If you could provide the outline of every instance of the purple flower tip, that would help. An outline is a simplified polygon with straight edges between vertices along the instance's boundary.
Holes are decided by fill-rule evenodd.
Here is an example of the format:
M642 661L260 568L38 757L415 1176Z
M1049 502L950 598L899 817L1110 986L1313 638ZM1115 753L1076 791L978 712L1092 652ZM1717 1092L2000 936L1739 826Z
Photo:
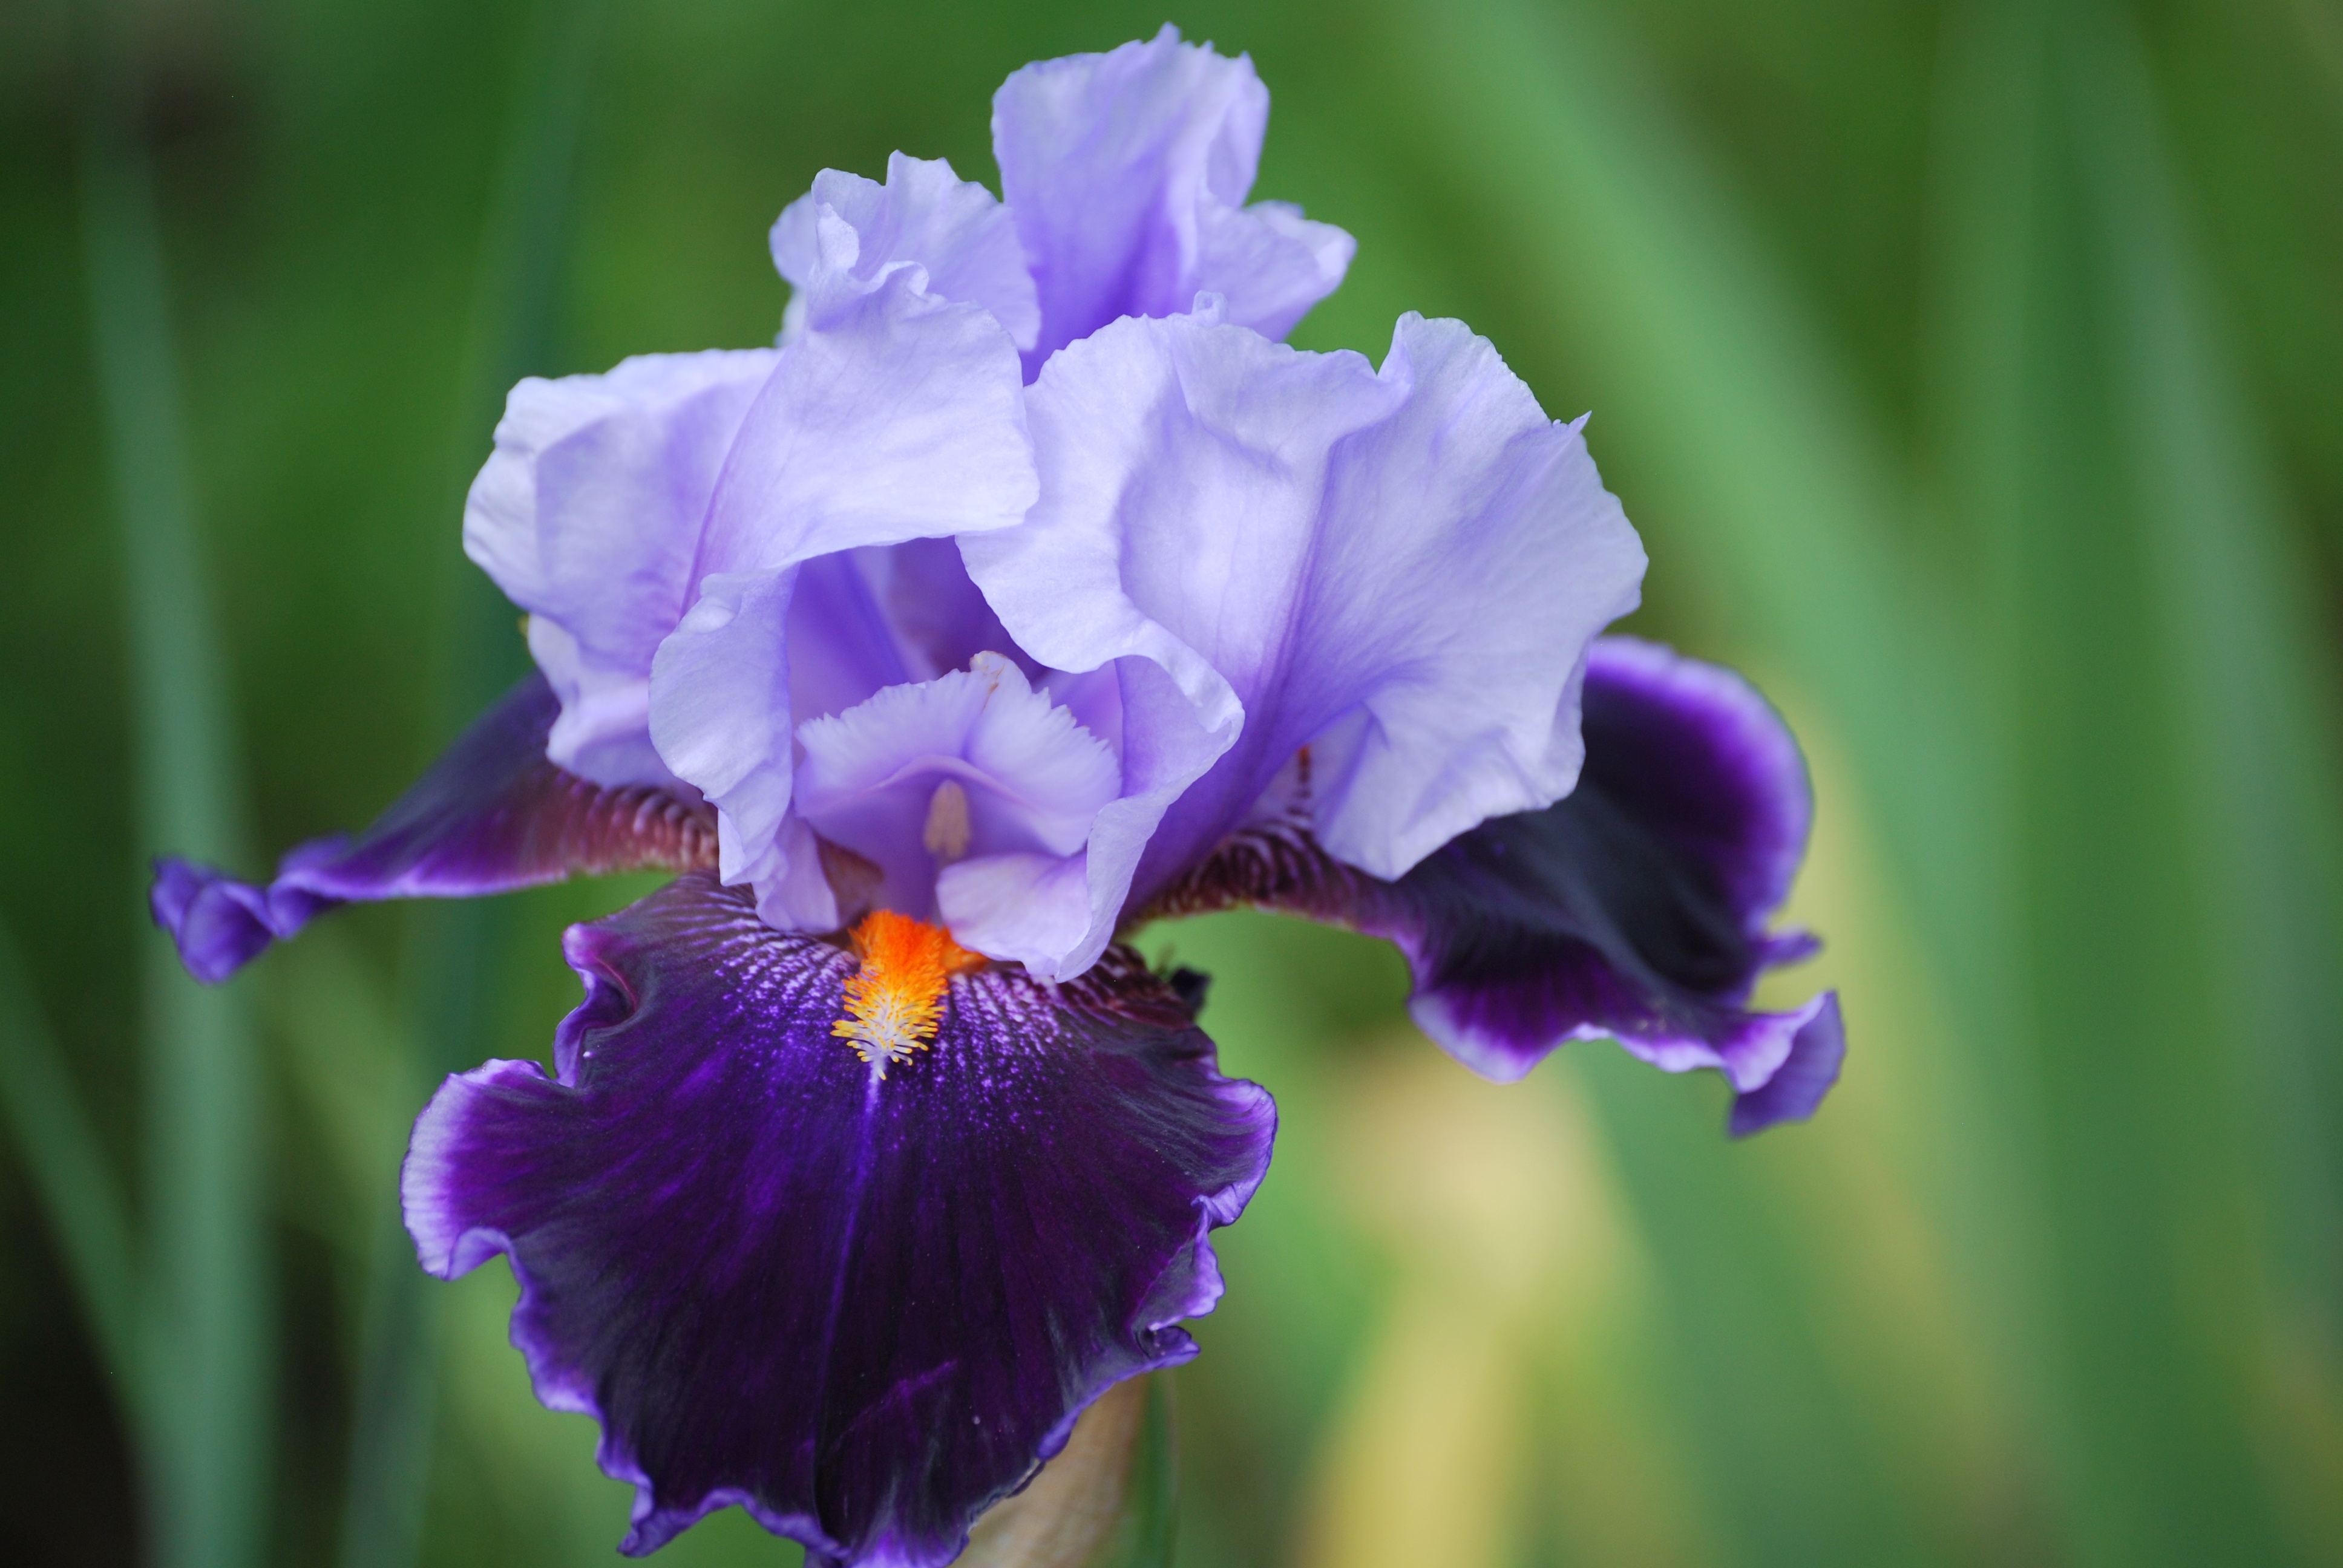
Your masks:
M293 936L318 911L338 901L297 889L265 889L237 880L213 868L196 865L174 856L158 858L148 904L156 923L172 936L186 969L199 980L211 985L226 980L275 941Z
M1801 1121L1811 1117L1839 1077L1845 1050L1843 1022L1836 991L1820 993L1795 1015L1799 1020L1787 1057L1763 1085L1735 1097L1727 1125L1732 1137L1744 1137L1784 1121Z

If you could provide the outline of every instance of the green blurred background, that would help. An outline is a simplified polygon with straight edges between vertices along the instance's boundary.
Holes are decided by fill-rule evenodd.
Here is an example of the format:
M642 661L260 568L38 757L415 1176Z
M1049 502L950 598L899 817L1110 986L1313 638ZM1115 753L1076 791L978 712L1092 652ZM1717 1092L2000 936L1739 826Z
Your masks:
M1276 104L1260 187L1358 236L1351 280L1295 336L1380 355L1400 310L1465 317L1589 439L1654 558L1641 630L1752 671L1809 746L1820 826L1794 910L1830 947L1773 995L1843 987L1854 1053L1818 1120L1728 1145L1721 1084L1660 1075L1585 1044L1509 1090L1473 1081L1406 1028L1397 961L1363 940L1244 915L1152 931L1143 945L1218 976L1206 1025L1284 1111L1276 1169L1222 1251L1231 1291L1181 1373L1181 1566L2343 1563L2343 795L2336 663L2343 591L2343 10L2331 0L1586 0L1210 4L1172 19L1257 61ZM593 1469L591 1423L537 1408L504 1335L508 1272L424 1282L395 1229L403 1131L437 1074L491 1056L539 1055L576 992L557 935L643 886L568 886L473 908L347 911L212 994L180 978L142 911L146 854L191 848L255 873L294 840L369 819L520 664L509 615L458 554L460 494L515 376L603 368L628 353L769 341L782 305L764 229L823 166L877 175L897 146L990 181L989 93L1017 65L1152 33L1150 5L813 6L779 0L157 0L113 11L14 0L0 14L0 1557L28 1563L559 1565L608 1560L629 1496ZM669 1563L794 1563L736 1511L690 1531Z

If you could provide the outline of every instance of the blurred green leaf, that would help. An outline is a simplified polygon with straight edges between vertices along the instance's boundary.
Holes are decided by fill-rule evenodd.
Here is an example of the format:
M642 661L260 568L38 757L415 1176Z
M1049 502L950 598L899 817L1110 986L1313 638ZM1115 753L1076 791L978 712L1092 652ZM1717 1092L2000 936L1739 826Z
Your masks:
M55 1243L65 1259L125 1415L136 1426L146 1416L140 1315L141 1302L131 1226L119 1189L39 1009L37 998L12 934L0 926L0 1110L47 1211Z
M508 388L523 375L552 371L551 342L581 120L607 0L537 0L516 66L505 143L483 228L456 450L453 520L486 432L493 428ZM420 1543L433 1422L438 1287L420 1273L392 1191L381 1201L366 1313L342 1539L343 1568L407 1568ZM486 970L505 922L488 902L427 906L410 913L402 982L404 1010L424 1051L413 1079L427 1096L445 1073L467 1070L481 1058L490 988ZM458 550L444 553L434 725L452 734L518 676L521 660L508 604Z
M1178 1497L1177 1454L1174 1432L1172 1383L1168 1376L1158 1374L1149 1377L1146 1402L1131 1462L1122 1513L1113 1535L1090 1564L1090 1568L1170 1568L1174 1541Z
M272 1320L263 1222L259 1078L239 991L199 986L181 970L167 940L146 930L147 1325L141 1361L149 1419L144 1432L158 1560L171 1568L241 1568L261 1551L267 1492ZM222 666L198 539L157 214L128 84L130 61L109 54L82 138L81 200L90 311L123 553L125 623L130 654L140 848L233 865L244 863L243 809Z
M1959 117L1945 136L1947 246L1939 433L1949 493L1988 548L1991 652L2016 747L2009 763L2021 867L2007 916L2023 957L2003 982L2017 999L2044 1101L2035 1171L2055 1239L2037 1268L2056 1308L2057 1351L2036 1376L2073 1402L2043 1441L2057 1469L2060 1532L2077 1561L2288 1560L2304 1548L2244 1455L2277 1439L2264 1426L2280 1277L2300 1301L2333 1302L2332 1052L2336 948L2332 685L2253 453L2213 315L2196 283L2165 161L2155 90L2128 17L2087 2L2063 7L1979 4L1956 12Z

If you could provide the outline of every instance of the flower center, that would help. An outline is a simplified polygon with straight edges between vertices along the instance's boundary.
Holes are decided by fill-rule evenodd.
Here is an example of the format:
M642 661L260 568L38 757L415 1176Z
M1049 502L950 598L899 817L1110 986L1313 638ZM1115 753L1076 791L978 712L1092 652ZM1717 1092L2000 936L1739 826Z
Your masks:
M939 1029L949 978L983 965L988 960L960 946L944 929L889 910L873 910L853 929L852 941L860 962L858 971L843 983L845 1016L833 1022L832 1034L850 1042L878 1078L884 1078L887 1067L927 1047Z

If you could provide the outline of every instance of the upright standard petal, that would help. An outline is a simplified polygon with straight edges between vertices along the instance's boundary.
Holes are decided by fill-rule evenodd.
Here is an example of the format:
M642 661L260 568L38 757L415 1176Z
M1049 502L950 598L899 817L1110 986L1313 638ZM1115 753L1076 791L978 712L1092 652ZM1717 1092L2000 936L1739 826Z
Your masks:
M709 1511L737 1502L769 1528L843 1563L931 1568L959 1553L973 1519L1062 1446L1080 1411L1118 1381L1195 1353L1179 1321L1211 1310L1222 1289L1206 1232L1236 1218L1266 1170L1275 1115L1264 1091L1218 1074L1212 1047L1172 990L1121 950L1079 984L1054 988L1007 970L938 975L932 1044L869 1063L838 1030L873 961L764 926L739 895L691 876L610 920L572 930L567 947L588 994L557 1035L554 1078L532 1062L497 1062L447 1081L417 1122L402 1183L407 1221L427 1271L451 1278L503 1251L522 1287L512 1330L546 1404L598 1417L603 1468L639 1488L628 1553L649 1553Z
M694 603L654 659L649 729L664 762L719 809L723 879L755 885L765 917L786 929L823 929L828 897L789 810L795 724L789 656L791 608L803 565L839 552L1005 527L1021 518L1037 493L1015 346L985 308L935 297L921 266L892 262L867 279L854 271L860 243L842 219L825 212L816 224L817 265L806 290L805 330L789 344L745 418L715 490L688 595Z
M912 159L897 151L890 156L885 185L832 169L818 174L810 193L784 209L769 233L774 266L794 290L782 324L784 342L802 332L818 274L824 264L823 218L850 231L854 253L845 265L860 279L871 279L890 265L911 262L926 269L929 292L942 299L975 303L990 313L1021 350L1032 348L1040 329L1040 309L1016 227L1007 209L980 184L958 179L947 161Z
M1407 316L1379 373L1359 356L1304 354L1205 317L1121 321L1054 358L1029 398L1045 495L1022 527L961 542L971 573L1021 647L1047 666L1078 672L1140 659L1156 665L1189 708L1124 709L1121 736L1126 757L1209 731L1218 748L1172 791L1136 866L1121 884L1100 888L1087 952L1103 947L1126 897L1143 903L1250 819L1298 749L1316 757L1312 821L1321 844L1347 865L1391 879L1478 821L1548 804L1568 792L1579 770L1578 697L1587 644L1603 626L1635 605L1644 557L1616 501L1602 487L1577 427L1552 424L1486 342L1459 325Z
M709 503L721 466L753 398L776 365L774 350L635 357L604 375L524 380L514 387L496 432L496 449L471 487L465 510L465 550L529 617L529 646L562 706L547 740L551 759L572 773L604 785L674 785L648 736L648 692L653 653L679 619Z
M1286 792L1292 816L1243 832L1149 911L1167 915L1246 902L1294 910L1393 939L1407 956L1415 979L1411 1010L1424 1030L1473 1069L1498 1081L1518 1080L1565 1040L1609 1035L1664 1070L1719 1070L1737 1091L1730 1129L1737 1135L1811 1114L1837 1077L1845 1047L1836 997L1827 992L1786 1013L1752 1013L1745 1006L1759 973L1812 953L1811 937L1767 930L1803 856L1812 811L1806 774L1795 740L1765 701L1737 675L1635 639L1610 637L1594 644L1584 690L1584 769L1574 793L1548 809L1486 820L1390 882L1357 873L1321 849L1309 830L1307 769Z
M547 739L560 708L543 675L532 675L468 729L432 769L355 840L341 835L306 843L285 855L274 881L258 888L173 858L161 859L149 901L156 922L172 934L187 970L206 983L223 980L276 940L290 938L317 913L343 902L415 897L466 897L560 879L572 873L601 874L628 869L705 868L716 859L715 824L706 806L654 787L598 785L558 768L547 758Z
M1060 348L1124 316L1161 317L1188 311L1200 290L1225 296L1230 319L1280 338L1341 282L1356 246L1349 235L1277 202L1244 206L1257 171L1270 100L1247 55L1227 60L1206 46L1186 45L1168 23L1154 39L1111 51L1038 62L1012 75L995 95L991 126L1004 191L1039 291L1041 327L1026 357L1031 373Z

